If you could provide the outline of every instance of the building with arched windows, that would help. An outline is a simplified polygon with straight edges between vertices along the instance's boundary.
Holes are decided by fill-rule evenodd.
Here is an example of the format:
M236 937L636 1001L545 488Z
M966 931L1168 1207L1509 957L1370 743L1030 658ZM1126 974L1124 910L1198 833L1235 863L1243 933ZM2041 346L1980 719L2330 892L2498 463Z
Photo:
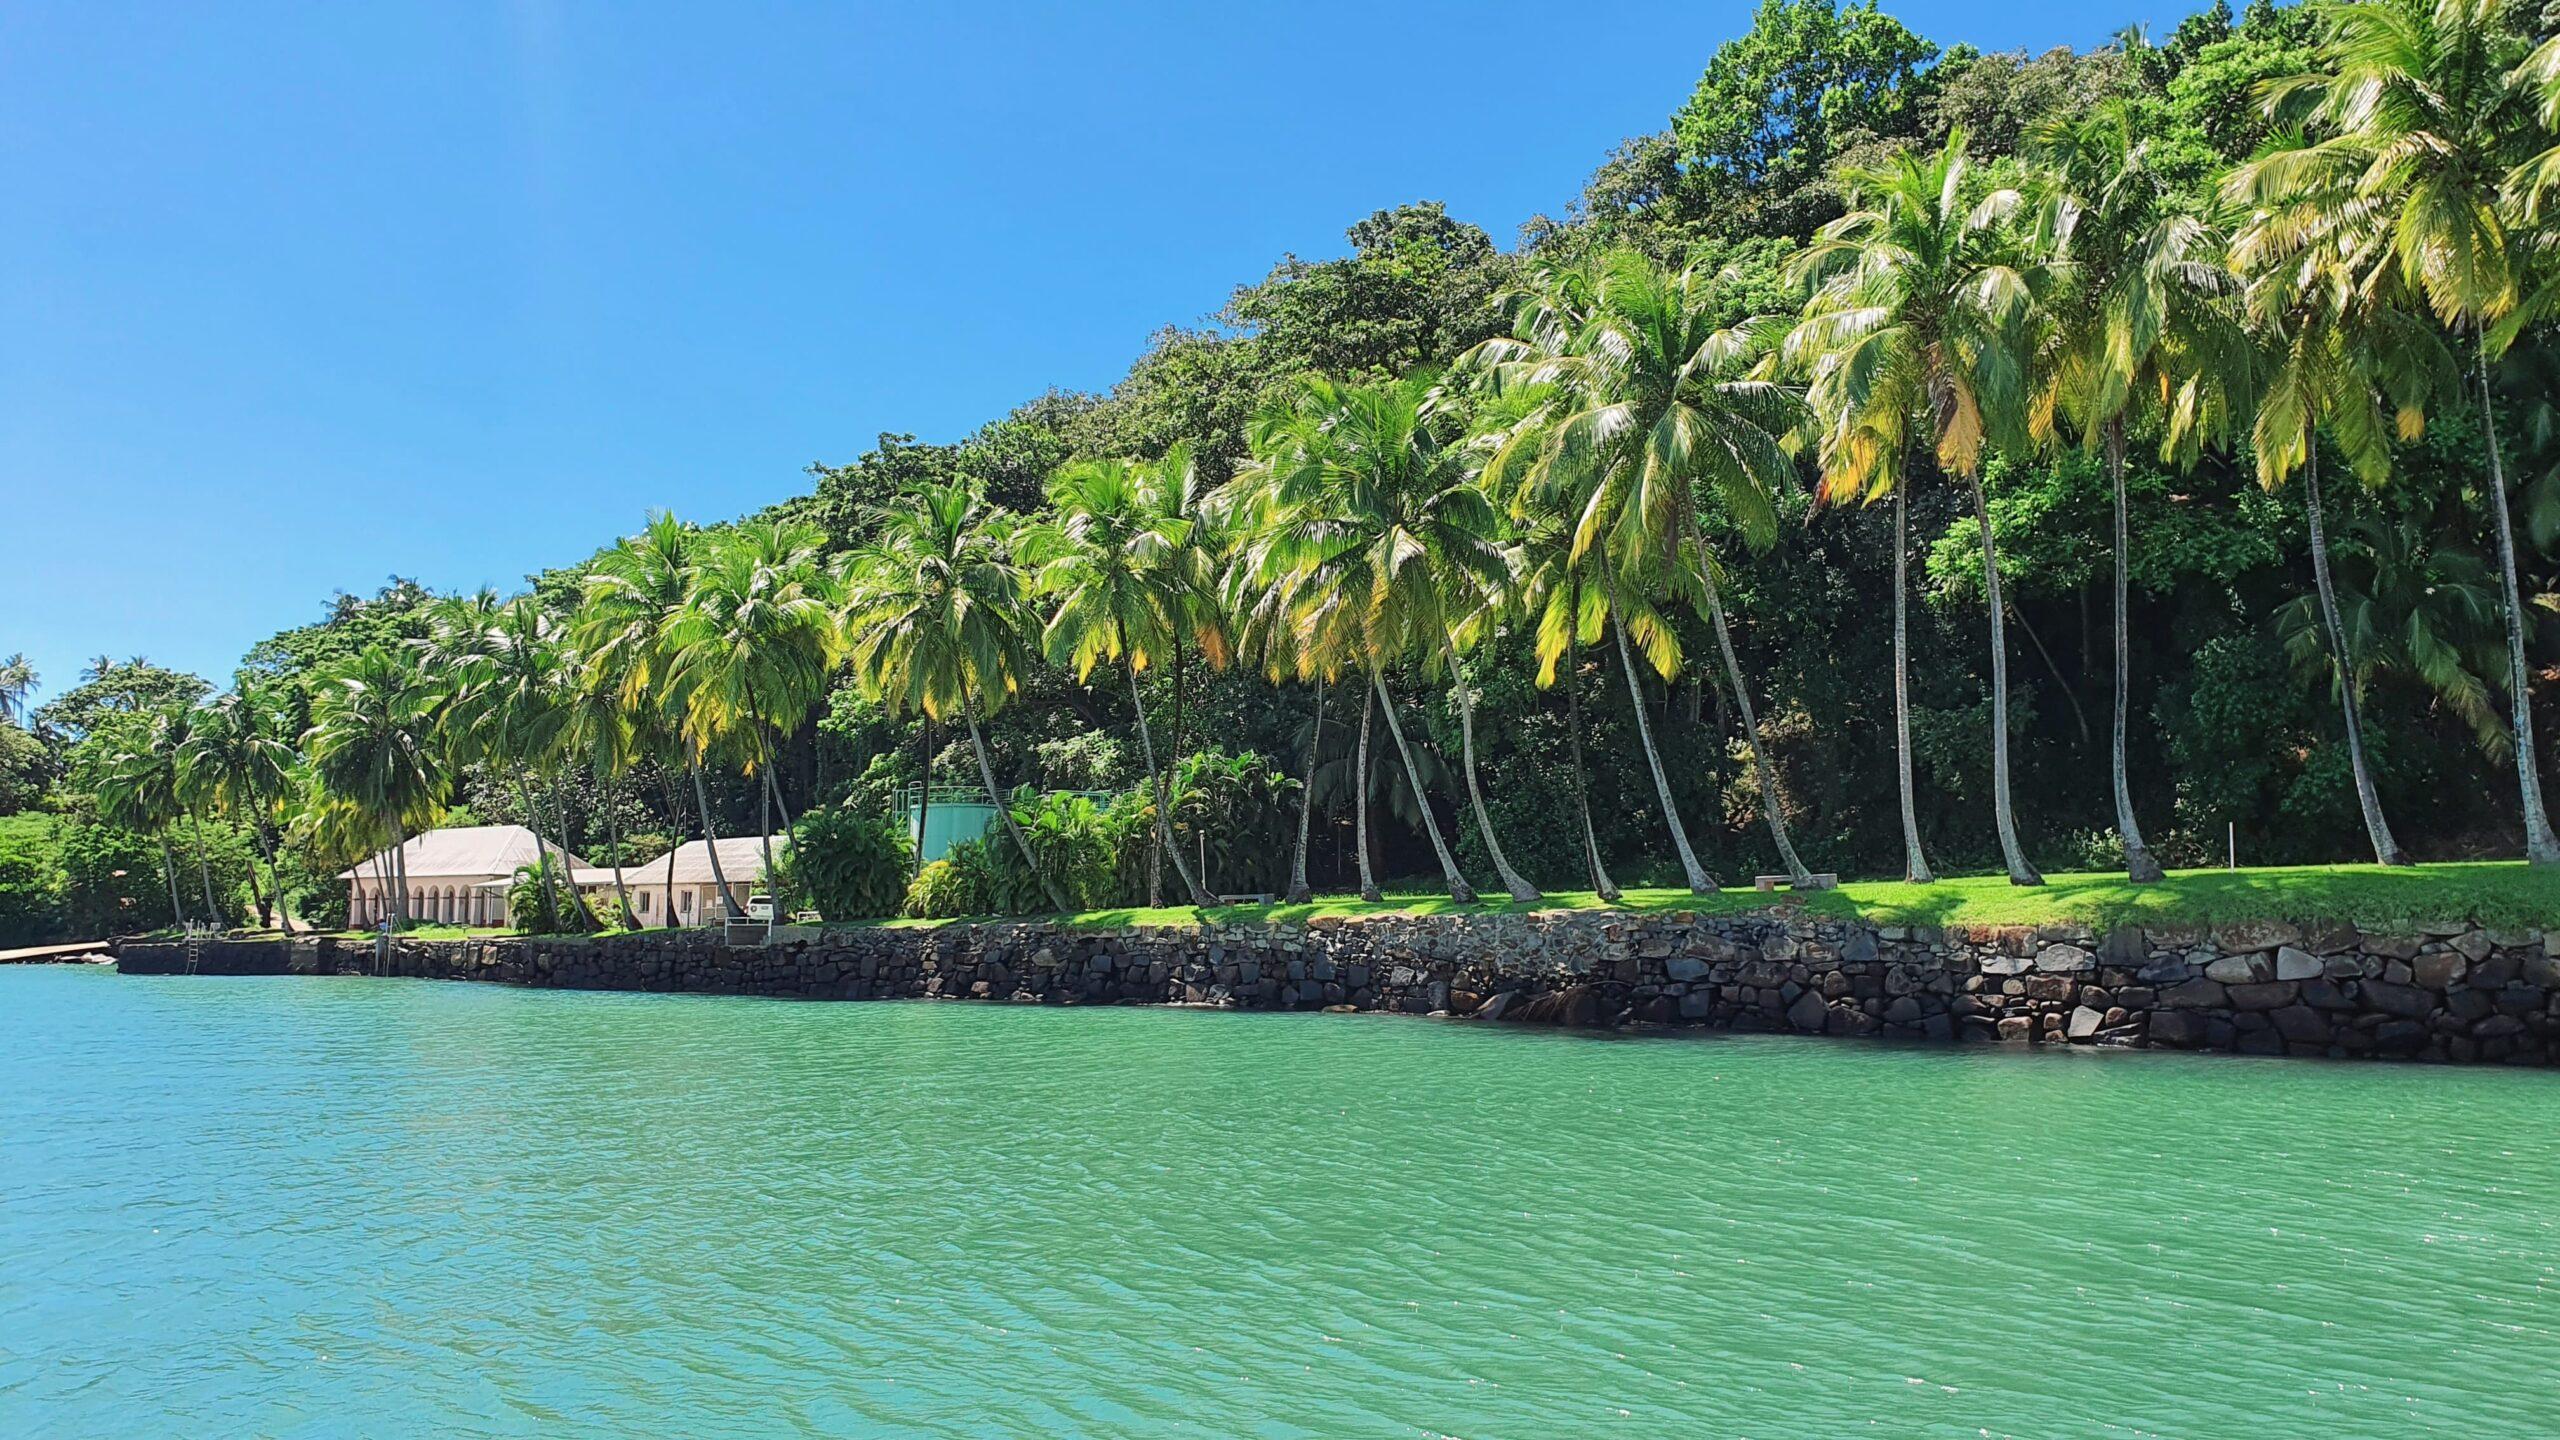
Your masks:
M416 923L502 928L509 923L507 893L519 868L535 864L543 849L530 829L518 824L435 829L411 838L400 852L400 870L405 871L411 919ZM386 850L338 876L350 884L349 925L368 929L389 917L391 907L392 851ZM573 872L585 863L573 855L567 861Z

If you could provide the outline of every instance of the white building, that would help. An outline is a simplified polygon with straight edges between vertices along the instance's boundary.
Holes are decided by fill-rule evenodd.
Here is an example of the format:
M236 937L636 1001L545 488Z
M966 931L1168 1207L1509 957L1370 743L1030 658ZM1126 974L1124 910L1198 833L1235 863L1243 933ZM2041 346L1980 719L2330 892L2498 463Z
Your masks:
M621 868L622 886L630 894L634 922L641 927L688 926L715 922L723 918L709 847L701 840L690 840L674 850L672 876L668 855ZM750 894L764 888L763 840L754 836L722 837L718 842L719 868L742 915ZM612 900L616 894L613 868L584 866L571 872L580 891L594 904ZM788 836L778 834L770 839L777 859L788 844Z
M518 869L535 864L543 850L530 829L516 825L442 828L412 837L400 851L406 874L412 922L498 928L509 923L507 892ZM390 915L390 851L386 850L338 876L350 884L349 924L369 929ZM567 857L574 874L582 863L574 855Z

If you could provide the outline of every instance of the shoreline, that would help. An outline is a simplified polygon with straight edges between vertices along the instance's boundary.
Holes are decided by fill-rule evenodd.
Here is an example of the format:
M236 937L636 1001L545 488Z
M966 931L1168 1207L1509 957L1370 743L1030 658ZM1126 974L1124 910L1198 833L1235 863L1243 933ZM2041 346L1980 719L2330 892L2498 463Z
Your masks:
M1576 911L1478 915L1316 917L1305 922L1080 928L1053 921L958 922L932 927L778 928L771 946L730 946L710 932L652 932L607 938L503 938L375 942L337 938L198 942L192 962L184 942L116 941L118 971L133 975L371 975L500 983L532 987L838 1000L910 999L1400 1013L1580 1028L1690 1028L2066 1047L2105 1046L2281 1055L2560 1066L2560 930L2494 930L2460 921L2369 930L2340 922L2243 921L2219 925L1918 927L1839 919L1784 907L1713 915Z

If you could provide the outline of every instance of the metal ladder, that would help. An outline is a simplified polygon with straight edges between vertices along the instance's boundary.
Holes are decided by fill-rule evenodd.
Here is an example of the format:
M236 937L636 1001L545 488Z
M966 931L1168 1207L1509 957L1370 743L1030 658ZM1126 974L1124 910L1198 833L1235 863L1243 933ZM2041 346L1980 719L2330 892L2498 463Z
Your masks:
M186 974L192 976L198 973L202 940L204 933L196 921L188 921L185 925Z

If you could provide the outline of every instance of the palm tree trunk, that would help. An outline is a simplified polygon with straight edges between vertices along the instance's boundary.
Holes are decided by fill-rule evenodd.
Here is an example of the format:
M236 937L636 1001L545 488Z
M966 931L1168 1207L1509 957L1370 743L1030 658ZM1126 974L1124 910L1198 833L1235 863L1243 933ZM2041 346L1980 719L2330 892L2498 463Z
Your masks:
M1478 832L1512 902L1522 904L1536 903L1542 898L1540 892L1514 869L1502 849L1484 801L1479 783L1473 742L1472 693L1462 673L1454 644L1444 636L1442 646L1452 681L1452 690L1457 702L1461 724L1463 770Z
M270 874L270 887L275 907L275 922L285 935L293 934L293 927L282 890L280 867L280 847L262 819L252 827L267 858Z
M217 926L223 921L223 910L215 899L210 877L210 867L200 815L191 807L188 814L199 866L201 888L210 921Z
M1659 800L1690 890L1696 894L1717 893L1720 887L1699 862L1682 821L1646 716L1646 702L1622 618L1613 575L1608 582L1609 618L1630 697L1638 733L1656 788Z
M922 854L926 833L926 823L929 817L931 786L931 767L934 756L932 741L932 719L928 716L922 722L921 746L922 752L921 776L916 819L910 879L911 887L919 875L924 862Z
M2530 673L2525 655L2521 603L2511 517L2495 420L2484 333L2475 327L2477 370L2481 394L2483 430L2491 472L2489 487L2494 503L2510 676L2512 727L2528 863L2539 865L2560 863L2560 837L2553 833L2539 779L2539 760L2531 707Z
M164 863L164 876L172 909L172 925L184 926L185 919L175 872L173 851L164 828L159 836L161 853Z
M1359 877L1361 899L1374 904L1384 898L1374 878L1370 848L1369 797L1371 719L1375 711L1374 699L1364 687L1362 694L1363 707L1358 740L1354 784Z
M770 940L775 912L775 869L771 845L773 788L770 782L770 760L768 756L765 764L759 766L759 846L762 863L762 876L767 898L766 936Z
M1614 903L1623 897L1604 868L1590 812L1588 774L1583 752L1582 713L1579 693L1578 618L1567 633L1568 649L1565 681L1568 701L1570 755L1573 771L1575 797L1588 876L1599 900ZM1580 615L1579 593L1580 581L1575 579L1573 616Z
M1906 850L1906 883L1933 884L1934 880L1922 848L1917 821L1910 720L1907 605L1908 601L1907 474L1898 473L1893 495L1895 556L1893 620L1894 692L1899 800Z
M397 933L408 928L410 913L404 850L407 837L404 824L395 812L391 819L393 846L390 855L392 871L391 898L393 909L393 932Z
M787 843L793 829L793 819L784 794L772 769L767 767L767 788L774 808L780 820L780 828L772 833L783 835ZM778 918L789 893L782 887L789 877L775 867L769 842L767 848L767 881L771 916Z
M706 784L699 759L689 762L709 863L721 903L724 918L733 920L739 918L741 913L731 892L720 859ZM671 858L669 874L672 882L673 871ZM669 904L673 904L672 892Z
M1197 907L1211 906L1216 902L1205 890L1174 840L1170 819L1171 796L1163 772L1157 765L1135 665L1129 658L1124 634L1121 639L1124 668L1129 684L1142 754L1154 800L1155 818L1154 832L1159 850L1168 851L1191 904Z
M1039 883L1055 912L1066 913L1069 908L1054 881L1040 866L1037 858L996 781L975 710L973 692L964 679L962 687L963 710L985 790L1019 852Z
M555 832L560 842L555 848L558 859L558 867L567 883L568 906L558 912L563 930L572 925L584 926L589 918L584 900L576 889L569 848L570 834L565 806L564 786L556 775L550 785L554 814Z
M2158 883L2165 874L2143 840L2130 794L2128 748L2130 653L2129 612L2129 531L2122 417L2117 415L2108 422L2106 456L2113 490L2114 530L2112 735L2110 764L2112 788L2129 880L2137 884Z
M2042 885L2042 877L2026 859L2018 839L2011 800L2004 608L1999 582L1994 535L1979 475L1971 478L1969 488L1979 529L1986 597L1990 615L1993 695L1993 786L1996 824L2011 884L2021 886Z
M671 827L669 848L665 857L666 875L662 902L665 907L663 922L666 928L675 928L675 893L674 870L675 855L681 840L681 812L679 788L661 758L653 760L653 767L657 772Z
M1754 766L1763 812L1782 864L1793 886L1806 889L1814 879L1796 852L1784 820L1776 768L1770 763L1755 711L1738 660L1703 534L1692 519L1691 530L1701 558L1698 568L1727 679L1742 720Z
M2377 863L2390 867L2409 863L2388 826L2368 764L2362 739L2356 673L2339 613L2328 560L2323 504L2319 487L2316 452L2306 456L2304 490L2315 585L2337 678L2354 785Z
M604 807L608 836L608 843L613 852L612 869L617 902L621 910L623 923L637 929L636 918L625 882L619 826L612 803L608 800Z
M555 883L554 869L540 831L540 819L523 765L515 763L512 768L528 828L533 833L537 848L537 869L541 880L544 909L544 930L556 932L560 929L560 911Z
M1430 797L1421 782L1418 767L1395 714L1392 697L1385 687L1380 671L1373 665L1370 670L1372 685L1401 758L1407 778L1452 899L1459 904L1477 904L1477 893L1460 872L1437 824Z
M1287 903L1302 904L1311 901L1312 895L1307 869L1314 787L1314 774L1321 752L1321 735L1324 716L1325 680L1319 672L1316 682L1313 726L1307 752L1298 827L1294 850L1291 879L1285 898Z

